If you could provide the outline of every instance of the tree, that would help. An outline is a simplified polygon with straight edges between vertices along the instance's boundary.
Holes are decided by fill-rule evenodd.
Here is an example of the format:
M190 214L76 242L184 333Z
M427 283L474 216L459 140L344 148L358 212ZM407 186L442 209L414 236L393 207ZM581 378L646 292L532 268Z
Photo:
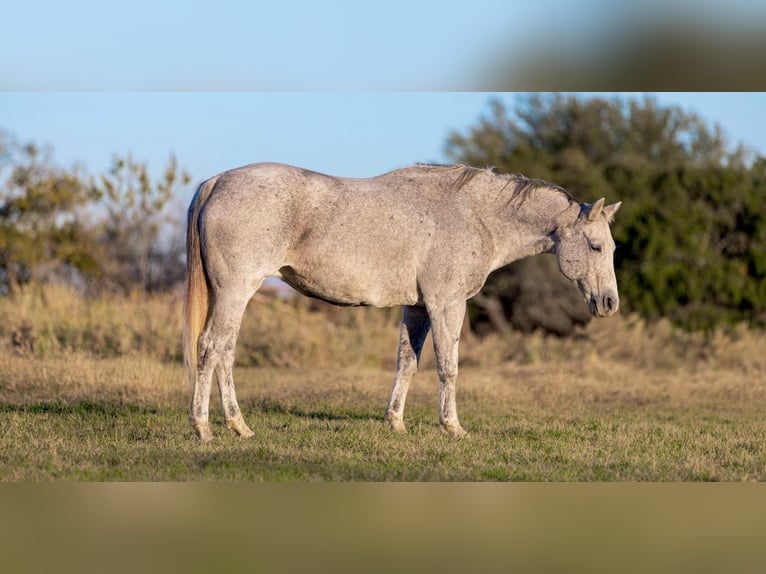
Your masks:
M603 196L624 202L613 231L618 246L615 262L623 307L650 317L666 316L689 328L706 328L718 323L746 320L756 324L766 324L766 288L763 280L766 269L766 205L761 199L766 189L766 160L759 158L749 163L749 153L740 145L731 148L718 125L710 126L698 116L676 107L661 107L652 99L589 98L559 95L527 96L511 113L499 99L491 103L490 112L464 134L451 133L445 149L452 159L479 166L494 165L499 171L516 172L549 180L565 187L578 199L591 202ZM521 274L521 263L495 273L477 300L485 313L487 296L497 309L498 297L507 297L503 309L513 312L513 301L524 299L524 290L504 291L501 286L509 282L505 275ZM572 300L559 324L577 324L575 300L581 296L572 287L565 296ZM554 331L539 321L537 327ZM546 281L554 281L552 268Z
M178 184L185 185L191 180L187 172L179 169L175 156L171 155L161 178L153 182L149 176L147 164L136 162L129 153L126 157L115 155L110 171L102 177L97 185L98 193L103 196L103 203L106 213L100 229L104 253L103 257L104 281L110 289L124 291L160 289L180 280L183 272L182 245L173 234L173 230L177 229L182 218L169 211Z
M50 149L42 150L32 143L22 144L8 134L0 132L0 280L0 294L15 293L24 283L57 280L66 281L91 292L107 289L122 292L163 289L179 283L183 275L183 242L180 236L184 210L171 211L174 194L178 186L189 183L189 175L179 168L175 157L171 156L161 177L155 181L151 178L146 164L134 161L132 156L115 156L109 172L98 178L86 177L79 167L61 168L52 162Z
M36 278L47 278L73 271L87 276L98 273L99 267L89 248L91 237L83 222L81 208L97 198L97 192L88 186L77 168L66 170L52 164L50 151L40 149L31 143L21 144L4 132L0 134L0 170L4 180L0 193L0 294L17 292L20 286Z

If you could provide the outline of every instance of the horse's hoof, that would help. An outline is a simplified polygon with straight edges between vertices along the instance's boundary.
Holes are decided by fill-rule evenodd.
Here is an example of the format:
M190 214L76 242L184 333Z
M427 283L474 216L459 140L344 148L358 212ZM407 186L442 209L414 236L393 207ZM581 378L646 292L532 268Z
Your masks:
M207 422L201 423L192 421L192 425L201 443L208 442L212 440L213 436L208 423Z
M241 417L234 419L230 419L226 421L226 427L234 431L239 437L244 438L248 438L253 437L255 433L251 430Z
M398 433L406 433L406 427L402 419L398 417L394 416L386 415L385 420L390 429Z
M452 437L457 439L464 438L469 436L467 432L463 429L460 423L449 423L441 422L440 425L441 430L446 434Z

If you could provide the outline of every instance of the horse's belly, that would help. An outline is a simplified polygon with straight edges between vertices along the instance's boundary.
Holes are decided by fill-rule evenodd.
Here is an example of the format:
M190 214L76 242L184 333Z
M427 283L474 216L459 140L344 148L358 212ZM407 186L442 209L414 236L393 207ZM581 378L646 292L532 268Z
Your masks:
M353 265L331 265L323 264L307 265L293 264L280 268L280 278L295 289L305 295L324 300L337 305L386 307L415 304L418 300L418 294L413 272L411 280L403 269L395 270L388 269L372 270L368 267L355 269Z

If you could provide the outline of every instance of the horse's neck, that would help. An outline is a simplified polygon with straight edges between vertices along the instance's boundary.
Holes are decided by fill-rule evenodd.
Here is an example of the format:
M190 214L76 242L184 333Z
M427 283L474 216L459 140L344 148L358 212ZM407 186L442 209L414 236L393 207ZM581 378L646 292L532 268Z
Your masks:
M495 259L497 267L540 253L553 251L554 245L553 233L557 227L573 219L579 211L579 206L560 193L540 190L537 194L516 208L510 208L494 215L485 221L495 238Z
M525 226L517 226L510 229L508 234L496 241L496 253L494 259L495 263L494 268L499 268L521 259L542 253L552 251L554 244L551 233L544 230Z

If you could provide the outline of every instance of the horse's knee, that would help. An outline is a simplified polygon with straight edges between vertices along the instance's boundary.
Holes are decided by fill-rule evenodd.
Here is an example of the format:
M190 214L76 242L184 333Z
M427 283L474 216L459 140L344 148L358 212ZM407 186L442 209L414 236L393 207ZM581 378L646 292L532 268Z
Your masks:
M398 357L397 370L402 376L409 377L414 376L418 369L418 360L414 351L411 349L401 351Z
M439 378L442 383L446 383L453 382L457 379L458 373L458 366L457 362L450 361L445 364L439 365L437 367L437 373Z

